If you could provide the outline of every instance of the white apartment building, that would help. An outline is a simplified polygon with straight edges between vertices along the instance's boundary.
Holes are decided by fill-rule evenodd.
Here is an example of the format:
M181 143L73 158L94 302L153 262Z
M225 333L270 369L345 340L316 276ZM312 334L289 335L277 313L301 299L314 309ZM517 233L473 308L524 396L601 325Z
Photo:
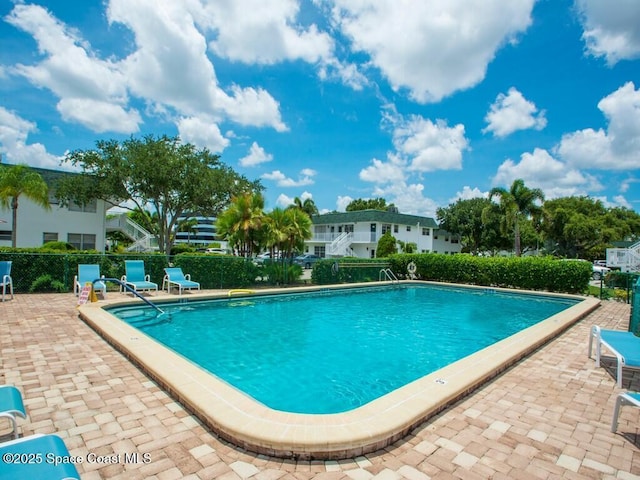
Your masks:
M19 197L17 215L17 247L39 247L49 241L62 241L70 243L79 249L93 249L103 252L105 248L106 216L107 204L102 200L94 201L87 205L81 206L73 203L65 207L61 206L55 196L55 184L63 175L75 175L71 173L31 167L41 175L49 187L49 201L51 209L47 210L36 204L23 195ZM12 210L0 208L0 246L11 247L12 219ZM7 165L0 165L0 168L11 168Z
M313 234L311 239L305 241L305 253L312 253L321 257L335 257L350 256L362 258L375 258L377 244L381 236L388 232L399 241L407 243L413 243L417 245L416 253L441 253L448 254L459 253L461 249L459 238L441 229L433 218L398 213L389 211L371 210L362 210L350 212L339 212L312 216Z

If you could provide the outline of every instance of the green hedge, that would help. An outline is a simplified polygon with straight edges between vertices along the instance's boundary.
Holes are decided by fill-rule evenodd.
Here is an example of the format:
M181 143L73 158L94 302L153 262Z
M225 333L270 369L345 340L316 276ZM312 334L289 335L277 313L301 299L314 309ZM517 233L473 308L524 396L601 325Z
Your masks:
M549 257L478 257L466 254L447 255L429 253L431 254L412 254L394 255L390 257L391 268L398 277L407 278L407 267L410 262L414 262L416 266L416 278L426 280L522 289L572 293L581 293L587 290L592 273L592 264L581 261L562 261Z
M189 273L194 281L200 282L203 289L238 288L254 285L258 269L251 262L239 257L216 255L194 254L182 254L169 258L162 254L103 254L92 251L79 251L62 253L58 251L44 251L40 249L0 249L0 261L12 261L11 274L16 292L28 293L32 286L43 281L42 277L49 276L52 282L59 282L66 287L67 291L72 291L74 277L80 264L99 264L101 274L108 278L120 279L125 273L125 260L143 260L145 264L145 271L161 289L165 268L171 263L182 268L185 273ZM114 283L106 285L110 288L119 288Z
M428 254L403 254L393 255L385 259L342 259L324 260L316 263L312 275L313 283L322 284L377 281L380 277L380 269L390 268L398 278L409 278L407 267L412 261L416 266L416 279L454 283L571 293L582 293L587 289L592 272L591 263L576 261L559 261L549 257L480 257L464 254L449 255L430 253Z

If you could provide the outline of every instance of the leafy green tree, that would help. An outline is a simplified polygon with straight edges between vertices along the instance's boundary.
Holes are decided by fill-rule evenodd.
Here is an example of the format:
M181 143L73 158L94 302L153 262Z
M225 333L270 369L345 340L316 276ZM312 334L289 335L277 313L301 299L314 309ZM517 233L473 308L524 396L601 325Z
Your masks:
M376 252L376 257L380 258L384 258L389 256L389 255L397 253L397 239L389 232L384 233L378 241Z
M255 253L259 253L260 249L263 244L264 230L263 224L265 220L264 210L264 199L261 193L247 193L233 198L229 207L218 216L216 224L218 234L227 240L232 247L237 249L241 256L250 257Z
M299 197L295 197L294 202L289 208L297 208L305 212L310 217L318 214L318 209L315 203L312 198L306 198L303 202Z
M12 212L12 230L11 239L13 249L17 244L18 210L19 202L19 198L23 196L29 199L46 210L51 210L49 202L48 187L41 175L26 165L5 166L0 169L0 205L4 208L10 208Z
M374 199L356 199L351 201L347 206L345 210L348 212L353 211L365 210L369 209L386 211L390 208L394 208L396 207L392 204L387 205L385 198L376 198Z
M541 205L537 204L544 202L544 194L539 188L531 189L526 187L522 179L516 179L512 184L509 190L501 187L497 187L492 189L489 194L489 201L496 197L499 199L499 206L503 216L503 232L513 231L514 239L514 249L516 257L521 255L521 230L523 222L537 219L542 213Z
M483 198L473 198L471 199L459 199L454 203L445 208L438 208L436 212L439 226L450 233L460 237L463 251L474 253L484 250L491 250L489 243L488 245L489 221L483 220L483 211L492 205L489 199Z
M146 211L147 206L157 214L156 221L149 215L143 216L146 221L142 225L151 232L157 229L160 251L168 253L173 242L176 222L185 212L198 211L204 215L217 216L229 203L232 197L248 192L262 190L259 182L251 182L222 163L218 156L205 149L198 150L194 145L181 143L178 137L156 137L149 135L141 139L131 138L121 142L114 140L96 142L96 150L77 150L67 154L65 161L82 168L82 175L69 177L59 185L57 195L64 202L71 200L81 203L98 198L115 205L129 199L134 205L130 210Z
M405 242L398 240L397 241L397 242L401 249L402 253L408 254L415 253L416 253L417 249L417 244L414 242Z
M601 201L583 196L579 197L575 196L554 199L544 202L543 213L542 231L551 251L559 256L589 259L603 258L607 247L614 241L627 239L634 240L640 235L640 215L633 211L621 207L607 208Z

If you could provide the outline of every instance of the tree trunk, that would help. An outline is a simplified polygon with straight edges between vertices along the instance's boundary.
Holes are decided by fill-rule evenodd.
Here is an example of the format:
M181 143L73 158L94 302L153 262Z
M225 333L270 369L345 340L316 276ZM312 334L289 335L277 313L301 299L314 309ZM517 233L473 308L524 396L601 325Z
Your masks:
M12 210L12 247L15 248L17 247L17 217L18 201L18 197L13 197L11 206Z

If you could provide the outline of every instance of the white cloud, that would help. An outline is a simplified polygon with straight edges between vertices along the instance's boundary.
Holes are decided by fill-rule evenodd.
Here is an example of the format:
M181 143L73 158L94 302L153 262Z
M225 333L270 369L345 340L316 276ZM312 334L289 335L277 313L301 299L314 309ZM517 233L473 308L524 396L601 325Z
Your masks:
M128 99L125 77L115 63L98 59L88 52L86 44L78 35L56 19L45 9L41 6L17 4L6 18L7 22L33 35L41 54L45 55L45 59L33 66L21 65L14 66L11 71L26 78L39 88L47 88L60 98L58 108L64 120L78 122L95 132L113 131L121 133L133 133L138 131L138 126L141 120L137 111L126 107Z
M45 146L40 143L27 143L28 134L38 131L35 124L24 119L0 106L0 152L3 156L2 163L21 164L26 164L35 167L54 169L60 169L60 164L63 158L51 154L47 152Z
M640 3L636 0L617 0L613 2L609 0L576 0L576 4L584 30L582 37L585 42L587 50L590 54L596 57L604 57L611 67L621 60L634 59L640 57Z
M539 111L533 102L526 100L522 94L516 89L511 87L506 95L501 93L497 97L495 102L491 105L490 110L484 119L488 124L482 133L491 132L498 137L504 137L518 130L523 130L531 128L538 130L543 129L547 123L545 116L545 111Z
M590 128L564 135L557 149L558 155L571 166L578 168L591 168L607 170L623 170L640 168L640 157L638 153L640 149L640 90L636 90L633 82L629 82L600 101L598 107L608 120L608 127L606 131L601 129L595 130Z
M411 98L419 102L435 102L456 91L472 87L484 78L488 64L492 61L498 49L528 28L531 23L531 14L535 0L434 0L428 2L385 0L333 0L333 22L352 41L352 50L366 53L370 58L370 64L380 70L395 90L408 89Z
M331 58L334 47L333 40L327 33L320 32L314 23L304 28L300 23L298 17L300 6L297 0L283 0L266 2L262 0L219 0L205 3L203 15L197 20L217 32L216 38L209 43L210 48L220 56L235 61L240 61L245 63L272 64L288 60L302 60L309 63L314 63Z
M379 197L386 198L388 203L392 203L398 208L401 213L411 214L435 217L435 213L438 206L435 201L424 196L424 185L419 183L411 184L401 182L384 186L378 185L372 192L374 197Z
M547 150L536 148L533 153L523 153L518 163L508 159L499 166L493 181L494 185L509 187L517 179L523 179L528 188L540 188L547 198L554 198L563 196L586 195L590 192L602 190L602 186L595 177L571 168L564 163L552 157Z
M468 148L468 141L465 136L464 125L460 124L449 128L444 120L437 120L434 124L431 120L416 116L411 116L395 128L393 136L393 142L397 152L400 156L408 161L408 171L426 172L439 170L462 169L462 152Z
M273 158L272 154L267 154L263 148L259 146L257 142L253 142L250 148L248 155L244 157L239 160L239 164L244 167L249 167L258 165L262 163L270 162Z
M455 196L449 200L449 203L455 203L458 199L467 200L477 198L488 198L489 192L482 192L479 188L475 187L473 189L470 187L465 185L462 191L456 192Z
M281 193L276 200L276 206L278 207L285 208L290 205L293 204L294 198Z
M314 184L314 181L312 177L316 175L316 172L310 169L303 169L300 173L298 181L288 177L278 169L270 173L263 174L261 178L262 178L276 182L277 186L282 187L296 187Z
M61 115L62 119L68 122L76 122L97 133L112 132L127 134L128 133L137 133L142 120L137 110L133 109L126 109L119 105L108 101L104 101L88 98L71 98L67 97L60 100L56 106Z
M176 123L181 140L192 144L200 148L206 148L214 153L221 153L225 148L229 146L230 141L223 136L217 124L210 119L203 116L201 117L182 117L178 119Z
M336 210L340 212L342 212L346 211L346 207L354 200L352 197L348 196L338 196L336 202Z
M404 170L405 166L399 161L397 159L391 158L389 162L384 162L374 158L371 165L361 170L359 174L359 178L364 181L382 184L392 182L404 181L405 177Z
M7 22L33 36L43 58L31 65L16 65L6 70L12 74L22 76L38 87L50 90L59 99L58 108L64 120L78 122L96 132L134 133L140 130L141 116L130 104L133 98L147 104L146 114L159 116L163 119L175 117L177 125L193 138L219 149L226 143L216 130L221 121L229 120L243 125L273 128L277 131L287 131L287 126L282 122L278 102L264 89L257 87L243 87L233 84L226 87L219 85L212 62L207 55L207 40L197 21L203 11L199 1L175 2L171 0L109 0L106 15L110 24L119 24L131 31L134 40L126 57L104 59L75 31L58 20L41 6L17 4L6 18ZM195 132L196 123L185 125L184 118L208 118L200 122L203 132Z

